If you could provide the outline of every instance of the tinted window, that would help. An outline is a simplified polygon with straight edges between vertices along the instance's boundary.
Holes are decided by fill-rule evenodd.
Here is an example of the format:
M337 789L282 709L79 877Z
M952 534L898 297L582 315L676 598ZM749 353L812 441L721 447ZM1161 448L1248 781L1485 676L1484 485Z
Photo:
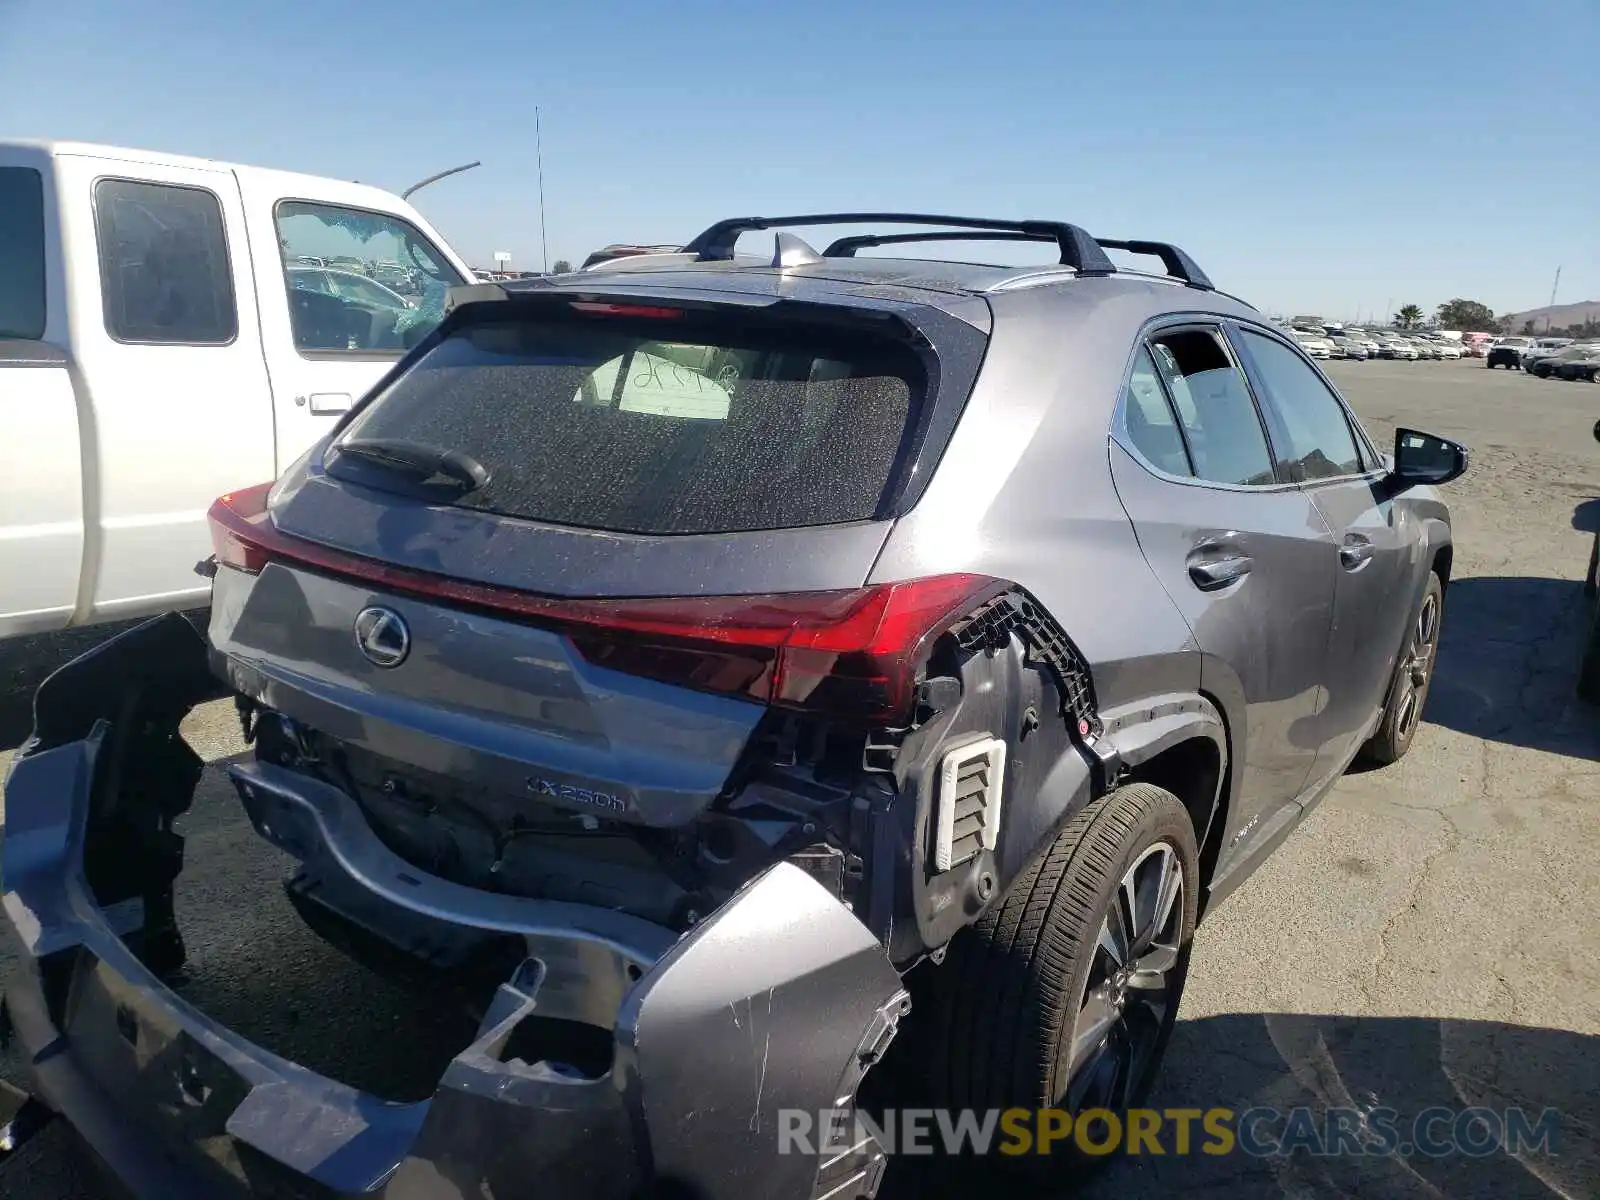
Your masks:
M1343 408L1315 370L1286 346L1262 334L1246 331L1243 335L1275 410L1279 413L1290 443L1281 455L1297 479L1316 480L1361 472L1361 456Z
M848 522L874 517L922 393L918 359L898 344L832 330L803 330L790 325L757 332L750 321L686 315L666 321L608 317L498 323L467 327L439 344L356 417L347 438L407 440L467 453L490 471L486 485L454 501L460 505L558 524L639 533L715 533Z
M1161 335L1151 340L1153 356L1174 403L1192 456L1195 476L1209 481L1235 485L1269 485L1277 482L1267 441L1246 381L1214 332L1195 330Z
M1130 439L1141 454L1153 465L1170 474L1184 476L1193 475L1185 445L1153 360L1147 348L1140 348L1130 377L1124 407L1124 421Z
M118 341L172 344L224 344L233 340L238 326L221 206L214 193L196 188L118 180L101 180L94 189L105 326L109 334Z
M46 319L44 220L42 179L38 172L30 168L0 167L0 338L40 339L44 334Z
M399 353L417 343L442 320L448 288L466 282L427 238L408 222L388 214L300 201L283 201L276 209L276 224L286 276L292 331L298 349L311 352ZM307 265L320 268L306 274Z

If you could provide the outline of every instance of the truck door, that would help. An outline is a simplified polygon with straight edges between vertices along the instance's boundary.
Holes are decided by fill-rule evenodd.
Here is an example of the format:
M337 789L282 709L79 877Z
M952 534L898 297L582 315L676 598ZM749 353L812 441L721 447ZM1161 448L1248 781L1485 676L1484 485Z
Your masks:
M91 420L84 424L87 512L84 561L88 603L79 602L80 622L206 604L210 584L193 569L211 550L205 513L218 494L273 476L273 429L241 199L232 172L197 160L65 153L55 156L72 342Z
M242 168L236 171L246 206L253 258L258 265L263 341L271 378L279 473L315 443L412 346L440 322L447 289L470 280L467 268L414 210L381 189L286 173Z
M67 624L76 606L83 548L82 489L77 411L68 355L59 250L48 214L55 210L52 168L47 154L29 147L0 147L0 412L11 437L0 438L0 637L58 629Z

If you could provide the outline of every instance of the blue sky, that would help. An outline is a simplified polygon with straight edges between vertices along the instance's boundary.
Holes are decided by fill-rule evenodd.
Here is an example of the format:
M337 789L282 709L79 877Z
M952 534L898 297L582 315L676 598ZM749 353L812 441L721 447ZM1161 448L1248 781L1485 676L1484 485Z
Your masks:
M1595 1L1274 3L1261 0L1000 3L815 0L770 8L731 3L485 2L341 4L303 0L229 4L206 0L0 0L0 134L102 141L358 179L399 191L428 173L478 158L484 166L420 191L413 201L474 264L509 249L515 266L538 269L541 253L533 107L541 108L549 257L575 259L610 241L681 242L721 215L874 208L1070 219L1105 237L1170 239L1188 249L1220 285L1272 311L1346 318L1411 301L1430 308L1459 294L1504 311L1544 305L1560 265L1560 302L1600 298L1600 3Z

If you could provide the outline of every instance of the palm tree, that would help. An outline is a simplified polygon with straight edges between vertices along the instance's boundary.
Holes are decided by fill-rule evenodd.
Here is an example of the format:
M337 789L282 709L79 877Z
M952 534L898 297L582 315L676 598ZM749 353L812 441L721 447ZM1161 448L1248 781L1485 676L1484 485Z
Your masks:
M1421 323L1423 312L1417 304L1406 304L1394 315L1394 323L1401 328L1406 329L1414 328Z

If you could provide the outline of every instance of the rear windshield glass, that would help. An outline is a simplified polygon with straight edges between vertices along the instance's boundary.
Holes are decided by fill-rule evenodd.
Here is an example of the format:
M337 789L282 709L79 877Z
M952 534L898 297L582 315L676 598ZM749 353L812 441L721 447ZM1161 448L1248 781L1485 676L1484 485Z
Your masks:
M466 327L441 342L356 417L341 439L402 440L466 454L488 470L488 482L453 503L547 523L646 534L722 533L851 522L874 518L925 390L919 359L902 343L824 327L755 330L750 323L686 315L675 319L599 318L535 322L513 321Z

